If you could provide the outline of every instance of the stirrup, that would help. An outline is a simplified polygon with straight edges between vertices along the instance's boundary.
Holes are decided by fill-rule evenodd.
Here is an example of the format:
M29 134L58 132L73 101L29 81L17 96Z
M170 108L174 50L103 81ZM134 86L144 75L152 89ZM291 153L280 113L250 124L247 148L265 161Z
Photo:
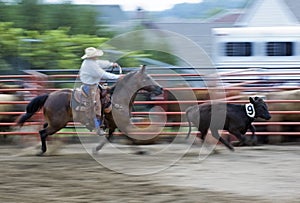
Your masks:
M97 135L102 136L106 133L105 132L102 127L100 127L96 129L96 131Z

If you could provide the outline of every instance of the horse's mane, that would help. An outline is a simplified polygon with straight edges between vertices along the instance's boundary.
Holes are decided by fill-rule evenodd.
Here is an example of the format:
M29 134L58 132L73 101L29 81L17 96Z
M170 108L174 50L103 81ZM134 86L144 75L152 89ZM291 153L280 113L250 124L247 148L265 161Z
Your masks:
M115 84L110 87L109 86L109 90L110 94L113 94L114 90L115 90L116 86L123 83L126 84L127 81L131 79L133 75L134 75L139 71L137 70L138 71L133 71L128 73L122 78L115 83Z

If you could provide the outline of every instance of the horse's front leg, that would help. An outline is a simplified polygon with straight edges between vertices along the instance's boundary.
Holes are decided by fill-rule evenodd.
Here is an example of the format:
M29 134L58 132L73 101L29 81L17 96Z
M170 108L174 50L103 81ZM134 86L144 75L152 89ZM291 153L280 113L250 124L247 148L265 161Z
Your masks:
M110 129L109 130L109 134L107 136L103 136L103 139L101 141L96 147L93 151L94 155L95 154L104 147L104 145L108 142L110 142L113 136L113 134L114 130Z

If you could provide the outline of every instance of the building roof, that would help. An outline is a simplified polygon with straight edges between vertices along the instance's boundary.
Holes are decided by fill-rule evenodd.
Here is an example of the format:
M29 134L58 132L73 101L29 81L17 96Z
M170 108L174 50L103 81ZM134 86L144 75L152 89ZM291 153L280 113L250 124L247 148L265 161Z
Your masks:
M257 0L252 3L251 4L247 10L247 12L236 21L235 26L245 26L254 27L275 26L288 26L299 25L299 24L298 20L294 14L287 5L285 1L283 0Z
M289 8L292 12L295 17L296 17L299 22L300 22L300 11L299 13L300 7L300 1L298 0L284 0L284 1Z
M216 16L211 19L208 19L208 22L213 23L235 23L244 13L245 12L238 10L240 11L234 11L226 12Z

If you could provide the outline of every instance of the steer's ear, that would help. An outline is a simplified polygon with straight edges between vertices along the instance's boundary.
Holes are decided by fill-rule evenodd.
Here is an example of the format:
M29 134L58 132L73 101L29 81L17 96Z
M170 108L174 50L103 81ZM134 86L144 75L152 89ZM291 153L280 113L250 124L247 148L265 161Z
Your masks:
M249 99L250 103L254 104L255 102L256 101L252 98L254 97L249 97Z
M146 65L141 65L141 70L140 71L143 75L146 71Z

